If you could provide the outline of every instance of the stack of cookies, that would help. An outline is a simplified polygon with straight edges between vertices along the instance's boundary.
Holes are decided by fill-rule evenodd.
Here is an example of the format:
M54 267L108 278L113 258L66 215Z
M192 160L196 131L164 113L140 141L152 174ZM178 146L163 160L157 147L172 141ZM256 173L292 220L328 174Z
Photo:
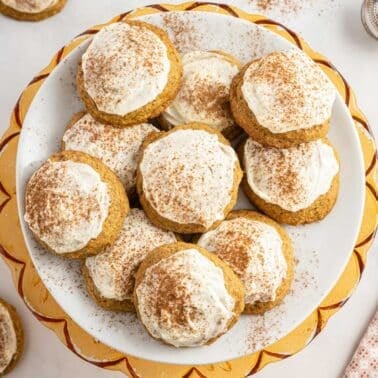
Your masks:
M338 162L334 151L326 137L335 93L327 78L307 57L296 51L274 53L244 67L233 57L222 51L192 51L181 57L163 30L144 22L126 21L105 26L93 39L78 66L77 88L86 110L73 116L64 133L61 151L49 158L30 178L25 193L25 220L38 241L49 251L65 258L81 259L84 281L91 297L102 307L111 311L135 311L151 337L177 347L194 347L212 343L235 324L241 313L260 314L275 307L288 293L294 273L294 259L290 238L279 223L299 224L319 220L330 211L336 199L338 186ZM242 180L244 189L253 204L268 216L249 210L234 210ZM230 143L239 139L239 157Z
M332 209L337 199L339 182L339 165L336 151L327 138L336 92L334 87L327 77L311 59L297 49L285 52L276 52L245 65L233 80L230 97L232 112L236 121L250 137L239 146L239 153L245 172L243 187L247 196L256 207L277 221L293 225L314 222L323 219Z

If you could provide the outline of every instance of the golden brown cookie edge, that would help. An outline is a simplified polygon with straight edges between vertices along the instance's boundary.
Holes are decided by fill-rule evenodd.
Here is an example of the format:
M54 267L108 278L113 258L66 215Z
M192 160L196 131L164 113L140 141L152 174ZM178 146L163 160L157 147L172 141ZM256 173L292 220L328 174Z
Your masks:
M137 171L137 191L142 206L145 212L153 224L160 228L169 230L180 234L185 234L202 233L210 230L218 226L223 219L215 221L211 226L207 228L202 225L194 224L181 224L170 220L162 216L150 205L148 200L143 191L143 179L139 164ZM152 133L147 136L142 145L140 158L140 162L143 160L144 152L148 145L178 130L184 130L188 129L199 130L203 130L216 135L220 142L228 146L231 146L228 140L219 132L207 125L198 123L191 123L177 126L166 132ZM239 185L243 175L238 159L237 159L235 164L234 173L234 180L233 187L230 194L230 201L224 209L224 218L229 213L236 204Z
M0 298L0 303L5 307L9 314L12 321L13 325L16 335L16 351L11 361L4 371L0 375L1 376L5 375L12 371L15 368L23 353L25 340L24 337L24 332L22 324L19 316L15 308L10 304L4 300Z
M155 99L143 106L123 116L100 111L94 101L86 91L84 83L84 74L82 69L81 60L79 62L76 81L79 95L86 108L87 112L91 114L96 120L105 124L110 124L115 127L126 127L145 122L149 119L156 117L171 103L178 92L180 86L182 74L182 68L180 56L178 52L170 40L167 34L161 29L148 23L140 21L120 21L133 25L138 25L146 28L158 35L167 48L168 56L171 64L171 68L168 77L167 84L161 93Z
M58 253L43 241L31 230L35 238L45 249L54 254L67 259L81 259L98 254L107 246L113 244L122 227L124 219L129 211L129 204L127 195L122 184L114 173L98 159L79 151L64 151L53 154L48 160L53 161L65 161L69 160L80 163L87 164L99 174L102 180L108 185L111 201L108 211L108 215L103 224L102 231L95 239L91 239L87 245L81 249L77 251L65 253ZM27 183L26 192L29 183Z
M338 172L333 179L329 190L324 194L320 196L307 208L294 212L286 210L277 205L269 203L264 200L254 193L248 182L246 173L244 176L241 185L244 192L252 204L258 208L262 212L277 222L292 225L296 225L312 223L322 220L330 213L336 203L339 194L340 176L340 172ZM242 166L244 167L244 147L246 140L241 142L237 149ZM340 161L336 150L327 138L322 138L323 142L329 145L333 150L336 158L340 166Z
M257 142L265 146L280 148L287 148L306 142L326 137L329 130L330 122L329 120L320 125L315 125L309 128L304 129L300 129L282 133L273 133L268 129L261 125L260 125L252 111L250 110L246 101L243 96L241 88L243 83L243 77L245 72L253 61L246 64L234 78L231 85L230 92L230 101L232 113L236 122L249 136Z
M20 21L30 21L35 22L40 21L53 16L58 13L63 9L66 4L67 0L59 0L56 4L49 8L41 12L37 13L27 13L16 10L6 5L0 0L0 13L6 16L14 19Z
M142 281L144 277L146 270L160 261L176 253L186 249L194 249L196 250L211 261L218 267L222 269L225 281L225 286L229 294L233 297L235 302L234 309L234 314L228 324L226 331L211 339L205 345L210 345L223 335L229 331L238 320L244 308L244 287L239 279L228 265L216 256L195 244L180 242L175 243L167 244L156 248L150 252L141 264L135 276L135 283L133 296L134 306L135 306L138 318L143 325L138 308L138 300L136 292L137 288ZM151 337L165 344L170 345L161 339L157 339L149 333L146 327L144 327Z

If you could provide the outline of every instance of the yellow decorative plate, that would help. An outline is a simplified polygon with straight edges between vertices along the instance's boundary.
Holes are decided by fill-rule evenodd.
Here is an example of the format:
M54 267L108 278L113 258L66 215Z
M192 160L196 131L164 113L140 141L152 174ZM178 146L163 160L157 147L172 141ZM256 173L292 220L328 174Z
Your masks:
M166 376L175 377L239 377L255 373L271 362L279 361L297 352L308 344L323 328L328 320L347 300L358 283L366 261L366 253L373 240L376 227L377 201L375 176L376 149L366 119L358 109L350 87L334 67L323 57L314 51L297 35L283 26L262 16L251 15L229 6L200 3L187 3L179 5L153 5L118 16L108 23L115 22L125 18L144 17L147 21L160 24L169 31L174 41L182 51L194 48L223 48L238 56L243 61L276 49L281 49L290 43L305 51L321 66L336 86L341 96L336 105L331 137L342 156L342 188L336 210L320 225L301 228L288 228L297 246L296 250L299 261L297 268L298 282L293 293L279 311L283 312L283 325L273 325L273 317L279 318L279 312L273 312L263 320L275 330L270 339L250 341L255 344L243 350L240 346L246 344L246 338L238 343L240 332L253 328L245 328L249 320L245 316L230 334L211 347L177 353L171 348L153 344L141 334L111 337L112 332L126 325L121 322L130 319L114 316L115 325L107 327L105 331L91 328L91 324L80 317L84 311L97 311L88 298L71 288L77 295L57 288L49 277L49 269L53 268L54 276L68 275L75 270L75 263L60 271L55 259L37 249L25 229L25 239L21 230L17 207L17 195L22 209L22 188L27 177L36 166L29 162L42 160L50 152L43 147L48 144L50 149L57 149L64 124L81 104L74 98L75 90L71 85L74 75L71 69L79 58L88 38L105 25L95 26L77 37L55 55L49 66L33 79L20 97L13 112L10 126L0 141L0 253L12 271L19 293L32 313L44 324L55 332L62 341L78 356L98 366L121 371L136 377ZM331 262L326 270L322 265L327 248L322 244L327 235L325 231L344 234L343 240L332 238L326 241ZM309 266L309 245L319 250L320 266ZM190 364L210 362L209 351L215 352L218 360L233 359L227 362L195 366ZM315 286L299 278L308 272L320 279ZM50 94L61 101L58 107L50 103L51 111L46 111L44 103L49 103ZM134 355L144 356L145 360L123 354L98 341L99 340ZM297 290L313 295L312 303L295 294ZM198 39L200 25L206 28L207 41ZM339 219L345 213L345 202L351 212L343 224ZM180 366L149 361L153 359L168 362L181 362ZM360 212L363 216L358 238L355 243ZM67 116L53 116L69 108ZM23 132L19 146L19 134L23 126ZM179 15L172 15L171 11L179 11ZM343 161L348 161L348 166L343 168ZM138 331L138 326L126 326ZM361 159L365 167L364 178ZM292 321L291 329L286 320ZM84 327L79 327L73 318ZM16 153L18 157L16 174ZM31 255L38 272L31 261ZM258 352L246 354L261 348ZM355 245L352 253L350 245ZM226 348L232 342L232 347Z

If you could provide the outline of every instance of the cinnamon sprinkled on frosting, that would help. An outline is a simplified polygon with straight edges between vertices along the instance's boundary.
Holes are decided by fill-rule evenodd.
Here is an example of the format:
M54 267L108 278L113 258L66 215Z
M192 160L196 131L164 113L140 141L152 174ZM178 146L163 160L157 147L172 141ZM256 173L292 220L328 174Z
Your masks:
M287 265L283 254L281 237L275 228L263 222L240 217L230 220L223 221L217 228L202 235L197 244L214 253L223 260L228 263L244 284L246 291L246 296L245 300L247 304L252 304L258 301L266 302L275 300L276 296L276 292L286 275L287 269Z
M270 203L275 204L288 211L297 211L309 207L320 195L324 194L329 190L333 179L339 171L339 165L331 146L320 140L304 143L294 147L283 149L265 147L249 138L244 147L244 165L249 186L261 198Z
M25 220L35 235L57 253L68 253L76 251L86 246L91 239L97 237L102 230L102 226L108 214L110 199L107 186L101 179L100 175L91 167L85 164L71 161L61 161L55 162L48 160L34 173L27 185L25 199Z
M195 249L186 249L178 252L149 267L146 271L143 279L136 289L136 293L138 300L138 307L142 322L153 336L177 347L184 347L204 345L210 340L225 332L230 321L233 316L234 300L227 290L222 269L218 267Z
M2 374L10 364L17 350L17 339L15 330L13 322L8 310L4 305L0 303L0 374Z
M143 191L150 204L161 216L181 224L198 224L206 227L210 226L216 221L224 218L224 210L231 200L231 194L234 184L234 173L237 162L236 154L231 147L220 142L217 135L204 130L194 129L177 129L149 144L146 148L139 168L143 178Z
M97 106L99 110L110 114L125 115L141 107L154 100L164 89L167 84L170 65L167 48L158 35L145 27L119 22L104 27L94 38L82 58L82 67L84 75L84 87Z
M125 128L118 128L100 123L93 119L91 115L86 114L66 131L63 137L66 150L82 151L100 159L105 164L116 173L128 192L132 191L135 188L137 163L139 159L140 148L145 137L153 131L158 132L159 130L152 125L147 123L140 124Z
M284 52L274 52L265 57L251 63L245 72L243 79L242 92L245 100L260 124L274 133L282 133L299 129L309 128L324 123L330 119L336 93L335 89L327 77L321 70L307 55L296 49Z
M126 218L122 229L115 243L100 254L86 259L86 265L93 280L97 288L105 298L120 300L131 299L134 286L134 275L139 264L151 250L161 245L176 242L176 238L174 233L162 230L156 227L151 223L142 210L134 208L130 212Z
M1 0L2 3L7 6L21 12L28 13L38 13L43 11L53 6L58 3L59 0Z
M229 90L232 78L236 75L239 69L238 65L220 53L208 51L194 51L183 55L182 60L184 73L183 80L180 91L170 106L163 112L162 116L173 126L191 122L202 122L214 127L221 131L234 123L230 113L229 100Z

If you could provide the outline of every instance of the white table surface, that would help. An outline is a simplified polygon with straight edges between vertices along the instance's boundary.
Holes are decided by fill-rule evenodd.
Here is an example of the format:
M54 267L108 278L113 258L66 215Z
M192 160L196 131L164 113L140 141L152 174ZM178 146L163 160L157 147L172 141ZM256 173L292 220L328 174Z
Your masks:
M75 35L92 25L106 21L115 15L137 6L146 5L153 1L117 0L69 0L63 12L52 18L39 23L27 23L17 22L0 16L0 134L7 128L10 113L20 93L34 75L47 64L54 53ZM360 21L360 0L318 0L294 1L290 3L306 4L299 12L268 10L266 14L284 23L301 34L314 48L328 57L345 76L355 91L361 107L367 116L374 131L378 133L378 42L366 34ZM330 321L326 328L307 348L296 355L281 362L269 366L255 376L259 378L281 377L296 378L333 378L341 376L377 306L378 290L378 242L376 242L369 254L367 267L361 281L352 298ZM11 280L10 273L0 258L0 296L14 305L20 314L26 331L26 349L23 357L18 366L8 377L64 378L68 377L95 378L100 377L123 376L120 374L103 370L82 361L65 348L54 334L40 324L28 311L21 301ZM250 12L256 11L257 0L224 1L223 2L238 6Z

